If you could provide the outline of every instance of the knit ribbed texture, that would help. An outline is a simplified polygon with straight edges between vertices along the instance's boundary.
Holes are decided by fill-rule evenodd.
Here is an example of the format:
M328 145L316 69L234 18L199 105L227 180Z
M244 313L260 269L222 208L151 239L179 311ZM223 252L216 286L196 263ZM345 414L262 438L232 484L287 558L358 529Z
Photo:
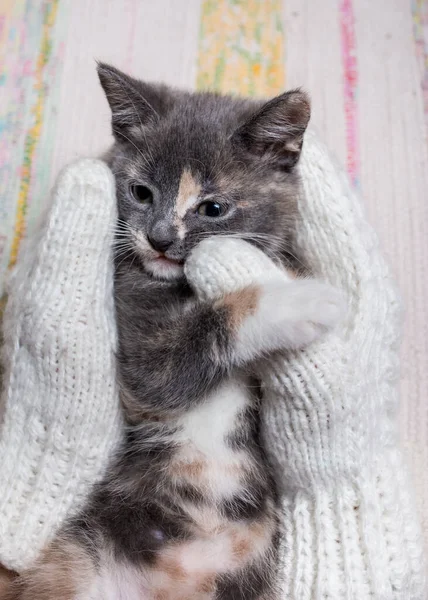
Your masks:
M80 506L92 482L100 476L120 433L120 414L115 379L115 357L116 334L113 307L111 247L116 211L113 175L101 161L83 160L66 169L61 175L46 218L37 236L22 250L18 265L9 283L9 298L4 317L4 389L2 400L4 419L0 433L0 564L18 570L27 567L67 515Z
M281 549L281 573L284 599L291 600L426 600L421 538L412 497L398 446L396 424L400 304L387 268L378 250L375 236L363 218L361 208L346 179L334 166L324 147L309 133L306 140L301 165L303 193L299 206L298 243L301 254L317 276L343 290L349 303L348 317L337 330L305 350L278 357L263 364L260 373L263 385L262 428L266 449L277 472L283 495L283 541ZM245 241L218 240L218 250L212 240L203 242L187 265L187 277L201 297L213 297L227 291L247 285L278 274L278 268Z

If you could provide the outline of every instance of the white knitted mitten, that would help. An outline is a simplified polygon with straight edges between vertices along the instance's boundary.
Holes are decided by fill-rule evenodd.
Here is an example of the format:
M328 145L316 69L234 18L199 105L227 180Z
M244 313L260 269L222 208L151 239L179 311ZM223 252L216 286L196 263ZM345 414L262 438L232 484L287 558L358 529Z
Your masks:
M113 176L104 163L94 160L82 160L64 170L59 180L45 221L37 236L23 250L9 284L9 298L4 317L4 390L2 398L4 417L0 433L0 564L18 571L28 566L66 516L81 504L90 486L103 470L120 433L120 412L115 380L115 357L116 333L113 306L111 251L116 208Z
M344 176L339 175L324 147L309 133L306 140L301 163L304 194L301 199L298 238L300 253L316 275L343 290L349 301L349 313L342 327L305 350L267 361L260 371L263 387L262 424L265 446L277 471L282 490L283 534L281 561L284 600L426 600L421 539L409 486L398 446L395 420L396 412L397 351L399 332L399 304L387 269L379 253L373 233L362 217L361 208ZM278 274L277 267L247 242L234 239L211 239L201 243L187 263L186 274L193 287L201 296L211 298Z

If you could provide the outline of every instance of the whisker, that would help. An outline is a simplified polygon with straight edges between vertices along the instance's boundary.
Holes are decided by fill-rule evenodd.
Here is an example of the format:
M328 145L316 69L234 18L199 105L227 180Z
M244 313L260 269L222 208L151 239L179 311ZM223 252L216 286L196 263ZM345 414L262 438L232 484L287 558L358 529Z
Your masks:
M128 250L132 250L134 249L132 245L128 244L124 244L119 246L114 246L114 250L115 256L118 256Z
M129 231L129 228L128 228L123 225L119 225L115 224L117 225L111 225L109 229L109 231L114 232L118 232L120 233L125 232L125 233Z
M121 259L120 262L115 265L115 269L118 269L121 264L126 260L133 254L134 254L134 260L132 261L132 265L133 264L136 257L136 254L133 248L127 253L124 254L126 255L122 257L122 261ZM120 258L120 256L116 257L114 258Z

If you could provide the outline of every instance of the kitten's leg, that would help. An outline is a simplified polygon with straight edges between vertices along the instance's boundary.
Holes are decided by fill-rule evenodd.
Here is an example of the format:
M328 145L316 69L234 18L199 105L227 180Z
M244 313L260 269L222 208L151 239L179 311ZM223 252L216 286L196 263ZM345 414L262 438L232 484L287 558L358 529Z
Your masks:
M233 338L235 360L237 364L250 362L259 357L276 351L303 348L317 339L337 324L344 313L344 300L342 294L331 286L312 279L297 279L290 282L279 281L274 280L255 288L247 288L239 292L231 293L221 301L230 308L231 331Z
M4 598L7 592L10 588L12 581L16 578L17 574L4 568L1 564L0 566L0 600Z
M158 411L180 409L202 399L204 395L230 373L233 368L243 366L266 354L282 349L300 348L308 344L337 323L343 311L343 301L341 295L332 287L314 280L297 280L289 281L282 279L254 285L226 295L214 302L200 302L184 305L181 313L166 317L163 321L156 325L156 331L139 332L130 327L122 328L119 355L119 365L122 381L126 383L125 398L142 408Z
M42 554L34 567L12 582L7 593L2 599L7 600L93 600L88 593L96 576L95 566L93 560L88 551L75 541L64 538L58 537Z

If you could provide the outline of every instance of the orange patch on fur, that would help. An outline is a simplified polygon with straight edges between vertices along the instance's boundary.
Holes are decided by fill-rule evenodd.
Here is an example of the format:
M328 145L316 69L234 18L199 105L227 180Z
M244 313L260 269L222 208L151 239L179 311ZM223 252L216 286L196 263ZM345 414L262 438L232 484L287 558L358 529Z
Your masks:
M85 578L88 582L95 573L94 565L83 548L66 540L57 539L44 552L35 566L16 580L17 596L11 595L11 599L16 598L20 600L74 600L80 589L89 588L89 582L86 586Z
M186 580L187 573L179 563L179 562L172 559L164 556L159 559L156 564L156 567L170 577L174 582L182 581Z
M250 554L252 547L251 542L249 538L243 538L245 537L238 538L236 537L232 542L232 550L234 557L239 560L243 559Z
M157 559L152 571L152 592L156 600L186 600L192 598L211 600L215 597L217 579L228 573L237 573L258 556L265 554L271 543L273 528L274 524L268 516L257 523L224 523L222 527L215 532L195 531L193 539L170 545ZM203 524L207 522L205 517Z
M238 329L246 317L254 314L257 308L260 295L260 289L255 285L227 294L221 301L221 305L225 306L230 311L230 323L234 329Z
M264 522L259 522L255 521L249 525L249 529L250 533L256 537L264 537L264 536L266 532L266 526Z
M176 201L176 210L178 218L183 218L187 211L200 194L201 189L201 185L188 169L184 169L181 176Z
M216 586L216 576L214 575L209 575L201 581L201 582L198 586L196 591L200 593L204 593L206 594L215 592Z
M200 478L206 466L204 462L195 460L187 463L183 462L176 463L174 466L174 474L187 478L196 479Z

